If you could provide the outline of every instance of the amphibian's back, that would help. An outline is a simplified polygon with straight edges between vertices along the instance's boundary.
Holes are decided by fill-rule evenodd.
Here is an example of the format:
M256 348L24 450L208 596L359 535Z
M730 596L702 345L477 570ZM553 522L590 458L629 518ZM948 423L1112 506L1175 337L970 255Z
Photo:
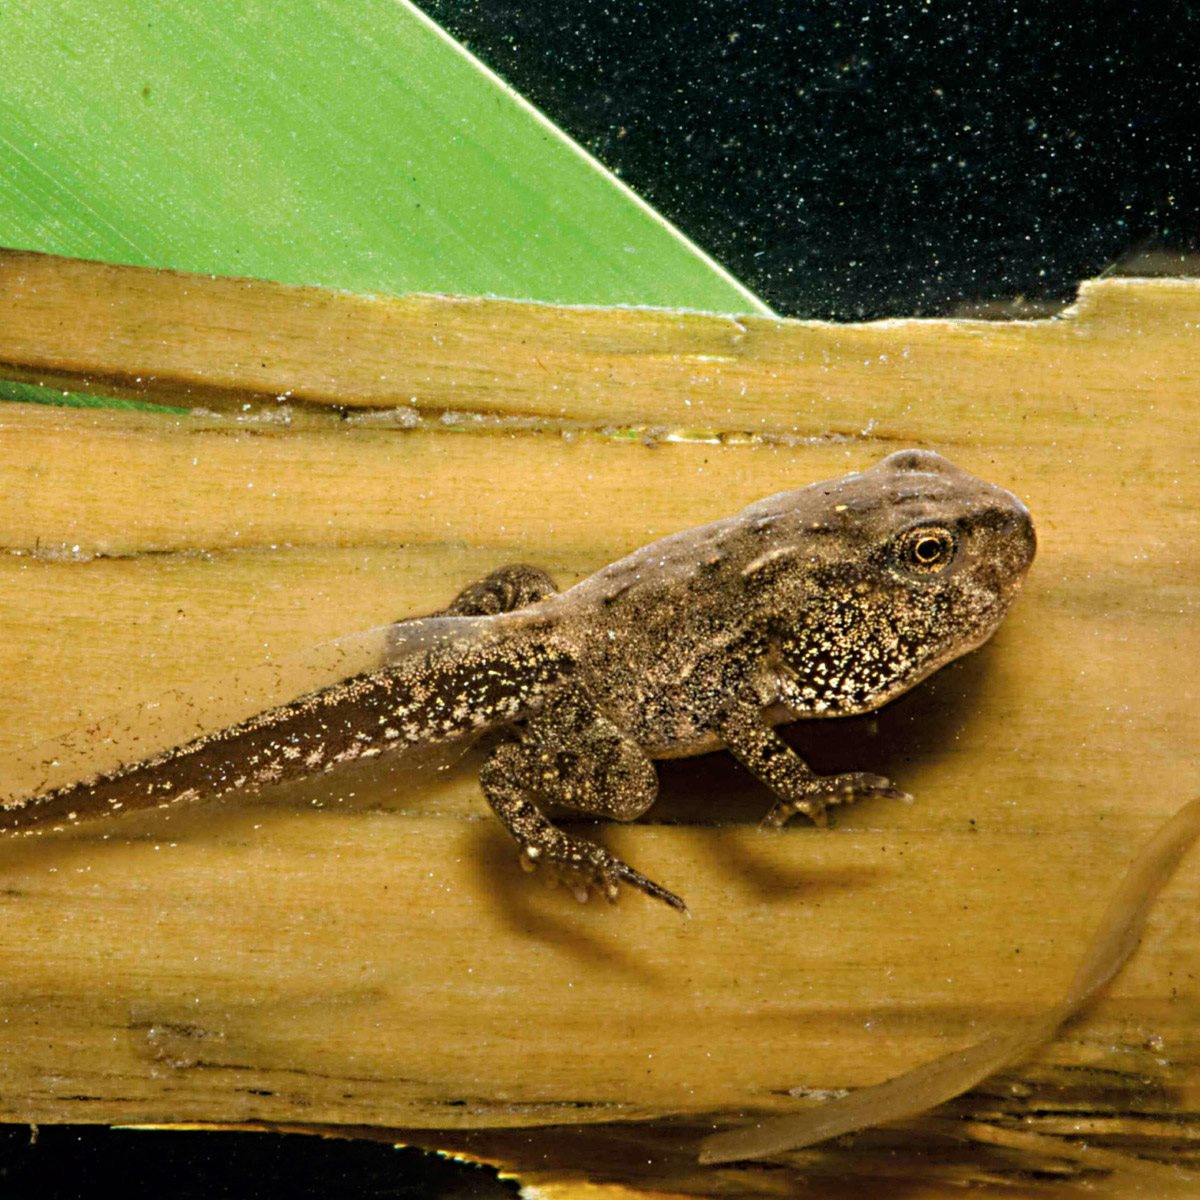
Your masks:
M727 518L645 546L539 606L553 621L599 701L655 753L678 753L712 744L705 734L714 713L751 672L767 648L804 634L813 673L852 684L795 715L866 711L987 638L1010 603L1033 556L1035 542L1029 514L1016 498L930 452L908 451L890 456L868 471L765 498ZM910 563L902 556L922 546L945 560Z
M909 451L891 455L870 470L769 497L728 518L647 545L562 594L535 569L502 570L461 593L450 609L463 615L399 624L383 661L332 684L99 776L21 798L4 813L10 828L33 829L92 816L277 783L412 746L448 741L486 730L502 731L480 777L486 799L522 848L525 863L565 872L583 896L595 885L611 898L622 881L680 908L683 902L597 845L555 828L542 807L562 806L625 821L653 804L658 784L651 760L727 746L777 797L768 820L781 824L799 811L817 820L828 805L871 793L896 794L889 780L857 772L818 777L772 729L781 712L796 718L870 711L987 638L1001 620L1034 554L1030 516L1011 494L971 476L934 453Z

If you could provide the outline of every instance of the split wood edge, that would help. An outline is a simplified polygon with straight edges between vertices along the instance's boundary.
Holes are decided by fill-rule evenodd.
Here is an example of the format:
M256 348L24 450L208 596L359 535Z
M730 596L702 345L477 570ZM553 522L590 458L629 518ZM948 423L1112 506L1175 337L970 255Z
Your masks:
M703 1164L720 1164L794 1151L840 1135L918 1114L956 1097L1008 1065L1023 1060L1081 1010L1117 974L1135 950L1154 901L1200 833L1200 800L1199 796L1183 806L1152 837L1135 858L1114 893L1062 999L1044 1013L996 1031L966 1049L951 1052L888 1080L798 1114L790 1114L705 1138L700 1144L699 1161Z

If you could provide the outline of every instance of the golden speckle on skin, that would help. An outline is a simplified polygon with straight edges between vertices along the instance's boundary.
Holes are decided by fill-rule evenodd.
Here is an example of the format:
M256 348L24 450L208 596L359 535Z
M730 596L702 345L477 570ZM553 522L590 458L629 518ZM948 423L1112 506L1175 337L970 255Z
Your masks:
M552 879L563 868L583 899L593 886L612 897L622 882L682 909L680 900L591 842L555 828L540 806L558 802L595 815L633 819L653 803L658 785L651 757L676 757L726 745L779 799L767 820L780 825L795 811L819 818L825 805L893 787L886 779L862 774L816 776L772 728L779 718L867 713L990 636L1016 593L1035 550L1032 523L1018 500L927 451L894 453L869 470L771 497L721 521L650 544L562 593L534 567L505 568L464 590L448 609L453 619L402 623L382 665L104 775L25 798L5 811L10 827L29 828L104 811L209 795L296 778L362 757L504 727L480 774L487 798L529 860L546 860ZM935 560L905 557L933 528L949 550Z

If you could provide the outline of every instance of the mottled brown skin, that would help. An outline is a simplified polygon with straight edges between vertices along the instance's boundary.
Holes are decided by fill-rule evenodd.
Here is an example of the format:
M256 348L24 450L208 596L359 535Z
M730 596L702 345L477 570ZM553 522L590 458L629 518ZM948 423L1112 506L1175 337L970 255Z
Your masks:
M650 544L561 593L543 572L525 565L504 568L462 592L440 618L399 624L392 662L235 725L92 780L28 798L7 810L5 827L16 830L53 826L105 812L271 784L407 745L446 741L487 729L504 731L479 776L488 802L520 847L523 864L565 874L582 900L594 885L614 900L623 881L682 910L683 902L594 843L558 830L544 810L559 806L627 822L646 811L658 793L653 759L691 755L725 745L777 797L765 823L778 827L798 811L819 822L828 806L872 794L903 795L885 778L860 772L817 776L773 729L780 721L864 713L877 708L991 636L1016 593L1036 552L1030 514L1010 493L973 477L931 451L895 452L870 470L761 500L736 515Z

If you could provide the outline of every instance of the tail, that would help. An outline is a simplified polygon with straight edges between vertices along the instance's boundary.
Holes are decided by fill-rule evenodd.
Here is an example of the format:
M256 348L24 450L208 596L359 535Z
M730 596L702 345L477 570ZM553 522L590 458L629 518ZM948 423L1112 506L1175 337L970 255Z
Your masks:
M0 805L0 833L31 832L68 825L109 813L142 809L301 779L358 760L415 746L446 742L518 720L538 707L546 691L571 672L570 658L552 642L547 626L518 613L483 617L440 617L400 623L368 635L379 652L372 666L183 743L71 783L34 792ZM335 643L339 658L344 658L344 645Z

